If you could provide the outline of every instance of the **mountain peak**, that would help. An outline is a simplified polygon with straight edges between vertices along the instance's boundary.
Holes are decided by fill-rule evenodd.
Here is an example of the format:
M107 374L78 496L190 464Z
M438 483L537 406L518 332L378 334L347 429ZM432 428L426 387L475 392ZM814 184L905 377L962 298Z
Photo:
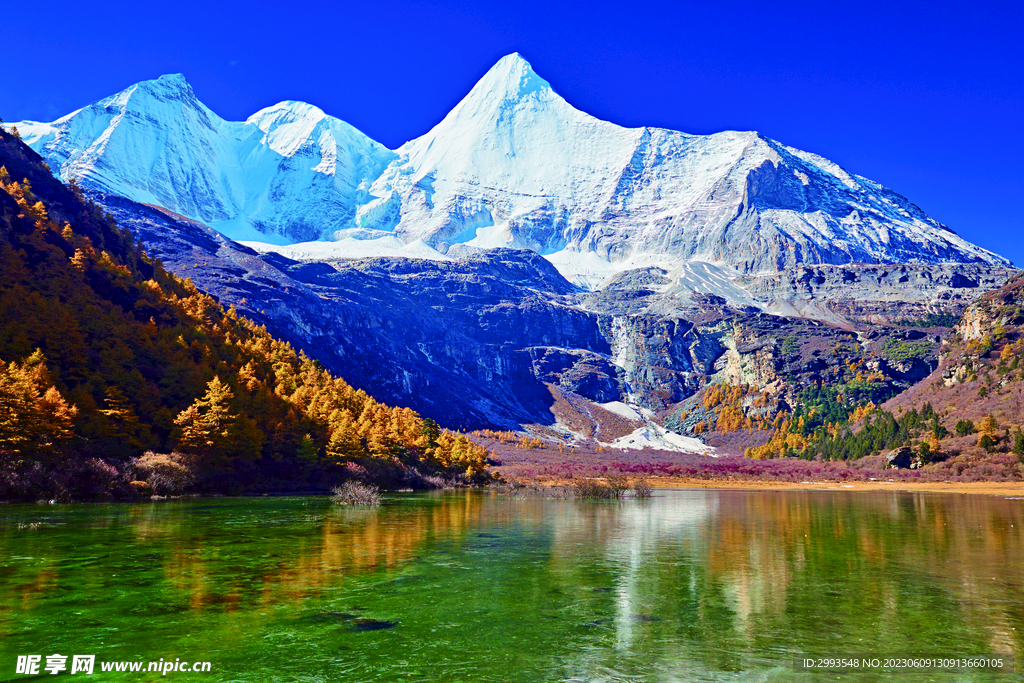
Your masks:
M278 153L286 157L293 155L302 145L306 144L315 133L324 124L329 126L333 119L324 113L320 108L304 102L287 100L265 108L251 115L245 122L257 126L265 135L264 141Z
M97 104L102 107L111 106L135 109L140 107L147 108L161 102L195 102L198 106L198 101L191 86L183 74L165 74L158 78L139 82L110 97L100 100Z
M168 86L179 87L191 87L183 73L174 73L172 74L165 74L158 77L155 81L158 83L164 84Z
M328 117L319 107L300 101L286 100L260 110L249 117L246 122L256 125L265 131L270 127L288 124L298 123L311 126Z
M465 100L484 100L492 102L518 101L536 92L550 90L550 84L535 73L531 65L518 53L512 53L500 59L477 83Z
M194 97L194 93L192 87L184 75L180 73L162 75L156 79L145 81L138 84L139 88L148 90L151 92L165 95Z
M509 70L528 71L533 72L532 67L528 61L518 52L513 52L501 58L489 71L489 73L502 70L509 71Z

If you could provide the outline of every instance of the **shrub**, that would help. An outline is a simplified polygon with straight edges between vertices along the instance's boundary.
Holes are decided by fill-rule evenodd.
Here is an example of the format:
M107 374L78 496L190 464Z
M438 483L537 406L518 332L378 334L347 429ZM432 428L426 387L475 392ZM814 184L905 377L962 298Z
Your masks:
M121 479L120 473L114 466L98 458L92 458L85 461L72 479L74 497L82 499L93 499L103 497L109 497L116 490Z
M613 498L622 498L629 489L629 482L627 477L622 474L617 474L615 475L608 475L606 479Z
M147 482L138 480L129 482L130 489L134 495L141 496L149 496L153 494L153 489Z
M648 480L644 478L640 478L635 481L633 485L633 494L635 498L642 499L647 499L651 497L652 493L652 487Z
M178 495L182 493L196 481L196 475L187 457L180 453L160 454L148 451L142 455L131 460L129 464L132 472L136 480L146 482L154 492L160 495Z
M453 477L446 477L439 475L420 475L419 480L426 486L433 489L450 490L457 488L458 483Z
M579 498L590 498L597 499L610 497L608 487L604 484L596 479L584 478L579 478L572 482L570 489L574 497Z
M490 484L491 488L496 491L499 495L510 497L516 499L523 499L532 493L536 493L540 492L539 487L533 484L525 484L516 480L510 481L495 481Z
M621 499L628 487L625 476L619 475L608 477L608 483L604 483L596 479L588 478L575 478L571 485L572 497L583 499Z
M345 473L349 478L361 480L365 480L369 475L367 469L361 465L357 463L349 461L344 464Z
M342 485L332 489L332 502L341 505L355 505L378 506L381 504L381 494L379 489L375 486L369 485L354 481L349 481Z

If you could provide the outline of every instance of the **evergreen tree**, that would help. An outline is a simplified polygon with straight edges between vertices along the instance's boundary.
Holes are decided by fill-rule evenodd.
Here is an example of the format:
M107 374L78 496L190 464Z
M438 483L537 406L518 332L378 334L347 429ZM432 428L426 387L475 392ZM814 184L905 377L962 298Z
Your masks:
M303 465L307 467L312 467L318 462L318 449L311 435L307 433L303 436L296 454L296 459Z
M964 419L958 421L955 426L955 432L958 437L966 436L975 433L976 428L973 422L969 420Z
M225 464L227 454L235 449L231 439L238 434L235 428L236 417L231 411L230 402L235 397L230 388L220 380L219 376L215 376L207 385L206 392L178 415L174 421L181 431L179 442L179 449L184 452L198 456L209 466L216 467Z

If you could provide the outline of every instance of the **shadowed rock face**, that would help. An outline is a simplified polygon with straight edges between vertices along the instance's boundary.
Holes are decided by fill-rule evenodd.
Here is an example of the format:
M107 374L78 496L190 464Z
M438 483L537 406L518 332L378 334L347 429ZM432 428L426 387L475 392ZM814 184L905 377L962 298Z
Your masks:
M545 259L528 250L496 249L456 261L385 258L322 262L296 262L275 254L261 255L200 224L110 195L95 196L122 224L131 228L167 267L292 343L356 386L389 403L408 406L446 426L516 428L529 423L551 424L553 398L547 384L596 403L624 401L658 412L684 401L710 380L769 387L790 396L812 382L829 381L835 368L848 360L848 354L881 349L888 339L929 344L929 355L910 362L889 361L878 352L877 369L893 378L894 386L905 386L934 368L935 332L868 326L855 335L847 318L843 327L746 308L730 308L720 296L698 292L680 292L659 267L621 273L601 291L585 292L566 281ZM766 301L800 301L833 313L845 301L869 307L873 314L909 318L907 307L958 313L965 298L956 293L988 289L1002 274L979 267L956 272L944 266L848 266L799 269L748 282ZM978 287L963 287L966 278Z
M578 349L567 349L556 347L537 347L528 348L533 368L534 376L542 382L560 385L564 389L590 400L601 403L621 400L627 392L624 369L613 364L607 356Z
M572 306L568 299L577 289L565 281L546 260L530 252L499 250L458 262L436 262L406 259L374 259L333 263L298 263L273 254L261 256L199 224L113 196L96 195L121 224L131 228L170 271L193 280L201 288L290 341L352 383L377 397L402 397L398 404L409 406L449 427L515 426L545 415L552 398L540 378L553 379L533 366L534 347L568 349L593 359L606 359L611 349L599 330L599 316ZM582 365L568 386L593 386L593 392L609 395L609 389L588 378Z

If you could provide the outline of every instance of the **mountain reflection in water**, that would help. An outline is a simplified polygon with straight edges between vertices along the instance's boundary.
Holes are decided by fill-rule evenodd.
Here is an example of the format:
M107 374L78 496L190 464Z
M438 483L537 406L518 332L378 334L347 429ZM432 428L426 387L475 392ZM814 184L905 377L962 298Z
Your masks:
M67 652L97 655L97 660L180 658L213 661L211 680L589 680L806 680L792 670L792 658L803 655L931 654L938 655L1021 654L1024 629L1024 501L982 496L909 493L728 491L657 491L652 501L569 501L544 498L510 499L487 492L391 495L381 508L338 508L321 498L197 499L135 504L4 507L0 537L0 636L4 667L19 654ZM941 680L987 680L984 674L949 674Z

